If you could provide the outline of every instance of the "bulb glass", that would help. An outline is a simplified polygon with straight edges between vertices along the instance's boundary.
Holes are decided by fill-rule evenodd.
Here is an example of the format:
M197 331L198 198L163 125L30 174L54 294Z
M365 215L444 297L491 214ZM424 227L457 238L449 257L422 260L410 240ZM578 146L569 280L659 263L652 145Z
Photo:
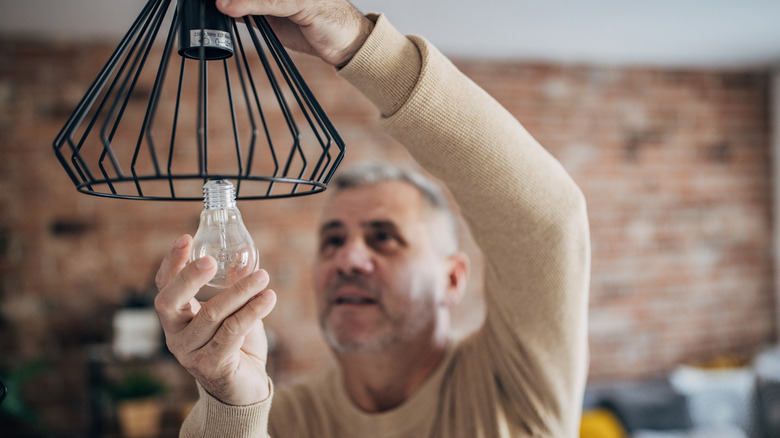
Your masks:
M258 268L258 252L250 235L244 224L240 213L235 202L235 191L232 183L226 180L210 180L204 186L204 209L201 214L199 227L194 237L191 255L191 261L207 256L211 256L217 261L218 271L207 285L217 288L226 288L253 272Z

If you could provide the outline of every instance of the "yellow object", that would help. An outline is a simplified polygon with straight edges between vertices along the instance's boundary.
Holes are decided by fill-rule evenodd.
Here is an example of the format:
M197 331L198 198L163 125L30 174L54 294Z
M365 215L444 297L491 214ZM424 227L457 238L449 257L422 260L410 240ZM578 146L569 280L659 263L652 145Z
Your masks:
M742 368L750 364L750 359L742 356L717 356L705 362L692 364L690 365L697 368L714 370L731 369Z
M606 409L597 409L588 410L583 412L580 427L580 438L624 438L627 436L618 418L610 411Z

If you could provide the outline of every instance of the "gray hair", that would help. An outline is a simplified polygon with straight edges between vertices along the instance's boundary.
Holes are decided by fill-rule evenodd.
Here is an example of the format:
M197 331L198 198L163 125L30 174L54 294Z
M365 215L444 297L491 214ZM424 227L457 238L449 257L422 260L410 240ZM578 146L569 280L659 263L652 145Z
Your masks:
M456 223L451 206L440 185L420 173L413 170L385 163L375 162L368 162L351 166L338 172L329 185L336 192L345 189L354 188L386 181L398 181L408 183L418 190L428 207L434 212L441 214L446 223L446 233L452 242L446 245L445 251L454 253L458 247Z

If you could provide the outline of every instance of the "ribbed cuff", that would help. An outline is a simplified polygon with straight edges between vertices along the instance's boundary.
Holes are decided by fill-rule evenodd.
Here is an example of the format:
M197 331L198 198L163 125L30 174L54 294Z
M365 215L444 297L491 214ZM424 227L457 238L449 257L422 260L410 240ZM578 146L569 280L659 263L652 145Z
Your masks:
M273 395L273 385L269 378L269 388L271 393L266 400L248 406L234 406L223 403L207 392L202 386L198 384L199 399L182 426L180 437L211 437L264 438L268 437L268 421Z

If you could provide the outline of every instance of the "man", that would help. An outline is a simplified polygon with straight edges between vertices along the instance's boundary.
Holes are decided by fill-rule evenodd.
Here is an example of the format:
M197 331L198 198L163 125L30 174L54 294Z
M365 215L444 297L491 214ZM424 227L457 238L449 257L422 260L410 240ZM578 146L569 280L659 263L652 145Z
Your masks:
M580 191L562 168L504 108L468 79L423 38L401 36L383 16L363 16L345 0L217 0L218 7L228 15L262 14L284 17L271 22L286 46L321 57L371 100L381 112L380 127L407 147L418 163L448 186L485 257L485 323L476 333L455 345L449 338L449 310L460 298L467 274L467 259L455 249L448 211L416 176L386 168L354 173L347 171L334 182L322 219L314 279L321 326L339 365L289 388L274 388L265 371L267 345L261 323L277 301L266 272L259 270L208 302L198 303L193 297L215 272L215 260L207 258L186 265L191 237L182 235L164 261L156 278L160 290L156 303L169 348L198 381L201 397L182 427L181 436L366 437L576 437L587 366L586 326L589 273L589 240L585 202Z

